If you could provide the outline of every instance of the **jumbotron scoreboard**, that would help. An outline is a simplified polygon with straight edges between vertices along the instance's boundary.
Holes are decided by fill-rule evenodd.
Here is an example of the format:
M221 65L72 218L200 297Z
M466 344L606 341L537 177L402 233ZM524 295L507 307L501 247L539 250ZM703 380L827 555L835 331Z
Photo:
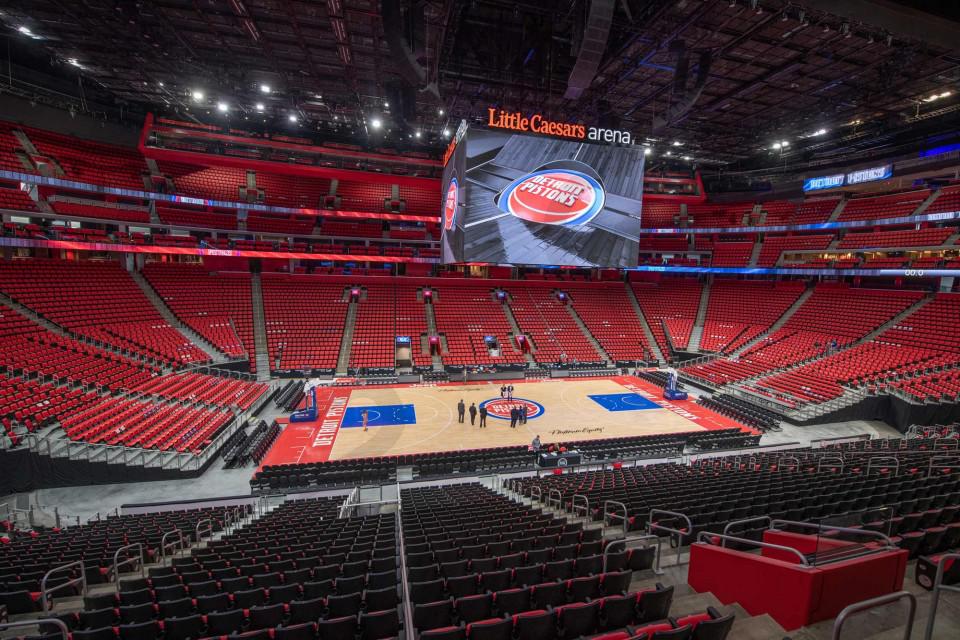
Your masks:
M528 116L489 109L487 126L469 127L462 122L447 152L443 177L442 220L443 262L448 263L478 263L628 268L637 266L643 187L644 147L634 146L628 132L550 121L538 115Z

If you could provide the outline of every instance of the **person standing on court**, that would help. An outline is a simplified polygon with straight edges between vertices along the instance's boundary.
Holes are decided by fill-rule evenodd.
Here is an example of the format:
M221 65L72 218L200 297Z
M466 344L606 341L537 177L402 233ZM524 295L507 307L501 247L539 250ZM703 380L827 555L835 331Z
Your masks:
M515 406L511 406L510 412L511 424L511 428L516 428L516 426L519 415L518 409Z
M481 405L479 409L480 423L480 428L486 428L486 422L488 411L485 405Z
M520 412L521 424L527 424L527 417L528 409L526 404L520 405Z
M513 398L513 393L514 389L512 384L507 387L507 396L508 400L512 400Z
M364 432L368 431L368 409L363 409L361 413L363 430Z
M465 405L463 399L460 400L457 406L458 416L458 423L464 423L465 409Z
M469 410L471 422L472 427L475 423L477 413L477 409L475 403L471 403Z
M501 398L504 398L506 394L506 386L504 385L502 385L500 389L500 394Z

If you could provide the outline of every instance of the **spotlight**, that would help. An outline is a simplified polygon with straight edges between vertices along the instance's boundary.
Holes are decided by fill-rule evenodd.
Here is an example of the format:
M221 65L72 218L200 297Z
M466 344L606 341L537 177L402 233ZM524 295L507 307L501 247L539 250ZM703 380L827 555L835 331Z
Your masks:
M82 67L76 58L70 58L66 61L71 65L77 67Z
M298 121L297 115L292 113L288 115L288 118L289 122L294 123Z
M438 112L440 116L443 116L445 112L444 111L441 107Z
M691 157L686 155L681 158L686 161L687 161L691 160Z
M16 30L21 33L25 35L30 36L32 35L32 31L27 27L25 26L21 26Z
M777 142L772 145L772 148L777 150L782 148L780 147L782 147L781 143Z
M260 89L261 93L267 94L271 93L271 88L269 85L265 84L260 84Z
M380 129L382 125L381 119L377 118L373 118L370 123L371 127L374 129Z
M227 103L223 102L218 102L216 106L217 106L217 110L222 113L226 113L228 111L229 107Z
M158 86L162 88L163 86L164 88L164 84L161 80L159 83L158 81Z
M192 97L194 101L199 102L203 101L204 99L204 94L203 92L198 90L194 90L192 93Z
M385 101L384 100L383 107L385 108L389 108L389 102Z
M416 138L420 138L421 136L421 132L416 130L415 135Z
M644 150L644 155L647 156L651 155L652 153L652 149L649 147L645 147Z
M780 143L782 147L787 147L790 145L789 141L788 141L785 140Z
M263 112L266 106L262 103L258 102L255 106L256 111L261 112Z
M443 137L445 138L449 138L450 136L450 130L448 129L444 129L442 133Z

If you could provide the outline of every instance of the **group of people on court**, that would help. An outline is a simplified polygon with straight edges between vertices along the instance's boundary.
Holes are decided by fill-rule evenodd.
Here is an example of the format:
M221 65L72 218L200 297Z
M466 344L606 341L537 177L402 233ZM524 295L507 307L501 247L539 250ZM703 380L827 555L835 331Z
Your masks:
M513 400L513 395L514 389L513 385L503 385L500 389L500 394L501 398L505 398L509 400Z
M481 406L478 410L475 403L471 403L469 409L471 425L475 425L477 416L479 413L480 421L480 428L485 428L488 411L485 406ZM466 408L463 399L460 400L457 406L459 423L464 423Z
M526 424L528 411L527 405L520 404L511 407L510 411L511 421L511 428L516 428L517 424ZM471 403L469 410L471 425L475 425L477 416L479 413L480 421L480 427L485 429L488 412L486 406L482 406L478 409L475 403ZM460 399L457 405L458 423L464 423L466 414L468 410L463 400L464 399Z

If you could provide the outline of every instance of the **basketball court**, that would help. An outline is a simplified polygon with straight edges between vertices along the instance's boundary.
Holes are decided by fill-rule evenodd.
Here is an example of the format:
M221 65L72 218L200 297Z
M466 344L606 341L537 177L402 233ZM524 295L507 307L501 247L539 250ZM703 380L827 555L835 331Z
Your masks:
M270 465L519 445L528 445L536 434L545 443L721 429L743 426L691 401L663 401L661 389L632 376L619 377L514 382L513 402L500 398L501 381L408 386L404 385L320 388L317 393L318 417L314 422L287 424L261 464ZM487 428L470 424L469 409L470 403L488 408ZM522 404L528 408L528 422L510 429L509 409ZM468 409L463 425L457 421L457 404L462 398ZM362 430L362 410L368 410L368 431Z

